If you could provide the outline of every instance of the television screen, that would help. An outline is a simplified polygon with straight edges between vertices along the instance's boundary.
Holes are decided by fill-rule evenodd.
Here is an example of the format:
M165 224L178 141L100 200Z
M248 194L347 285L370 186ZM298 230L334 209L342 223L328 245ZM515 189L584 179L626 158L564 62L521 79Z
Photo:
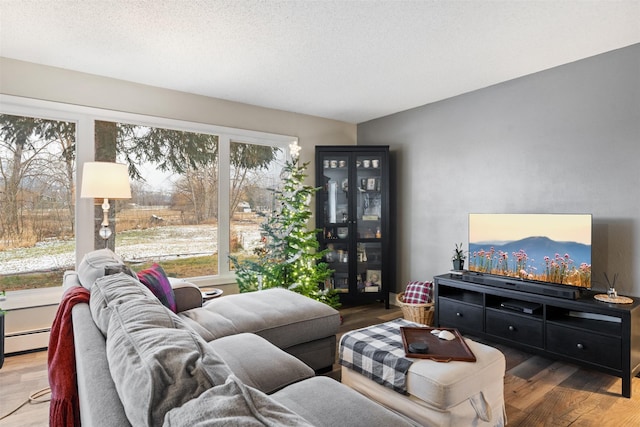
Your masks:
M591 256L592 216L588 214L469 214L469 271L516 278L533 281L587 288L591 288Z

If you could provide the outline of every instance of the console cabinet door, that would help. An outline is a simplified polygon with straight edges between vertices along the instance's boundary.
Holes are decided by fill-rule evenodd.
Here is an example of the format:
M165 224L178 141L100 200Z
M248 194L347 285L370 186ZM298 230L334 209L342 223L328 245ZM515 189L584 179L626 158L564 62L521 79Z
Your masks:
M618 370L622 368L621 347L621 338L603 335L589 331L548 323L547 326L547 350L552 352L571 357L577 360L585 361L606 367Z
M486 314L486 333L494 336L539 348L543 348L543 323L541 319L532 318L528 318L524 316L493 309L487 309Z
M456 328L463 332L482 332L483 328L483 307L465 303L458 300L441 297L438 299L440 323L441 327L451 327Z

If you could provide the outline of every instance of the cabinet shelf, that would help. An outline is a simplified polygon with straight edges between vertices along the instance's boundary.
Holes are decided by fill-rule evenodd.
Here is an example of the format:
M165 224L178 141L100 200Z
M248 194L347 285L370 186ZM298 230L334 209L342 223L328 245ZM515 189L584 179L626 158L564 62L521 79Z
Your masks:
M520 317L524 319L531 319L542 320L543 318L542 314L532 314L522 313L509 309L497 306L487 306L485 307L487 311L491 311L499 313L503 313L507 315L513 316Z
M634 349L640 348L640 299L634 298L633 304L623 305L601 303L594 300L594 292L584 291L577 300L568 300L495 287L463 280L455 276L447 274L434 277L434 297L436 301L434 321L436 326L457 328L462 332L501 342L549 357L577 363L622 378L622 396L631 397L631 379L640 372L640 353ZM501 307L504 302L516 302L515 306L535 307L530 314Z

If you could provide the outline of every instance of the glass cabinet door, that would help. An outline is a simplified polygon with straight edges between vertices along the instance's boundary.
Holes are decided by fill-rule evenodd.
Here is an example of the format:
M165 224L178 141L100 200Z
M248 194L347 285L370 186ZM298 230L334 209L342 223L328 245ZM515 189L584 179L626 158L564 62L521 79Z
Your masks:
M328 249L325 260L334 272L330 282L326 285L343 293L349 293L349 277L350 223L349 183L350 171L350 153L323 153L321 163L324 184L318 196L322 196L323 204L323 213L321 249Z
M383 188L388 184L383 181L382 167L385 167L379 154L362 153L356 155L355 165L357 188L355 204L356 208L356 236L357 240L356 251L356 273L357 291L365 293L376 293L382 291L382 222Z

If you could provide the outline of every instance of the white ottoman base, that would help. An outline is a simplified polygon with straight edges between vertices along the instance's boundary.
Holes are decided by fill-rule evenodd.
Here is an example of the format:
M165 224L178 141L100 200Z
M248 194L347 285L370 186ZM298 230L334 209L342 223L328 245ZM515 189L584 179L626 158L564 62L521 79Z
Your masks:
M346 367L341 367L342 383L390 409L402 414L425 426L503 426L507 424L504 401L504 379L505 365L504 356L497 349L468 340L466 342L472 347L478 360L476 363L462 362L439 363L429 360L416 360L409 370L409 395L401 394L381 385ZM411 394L413 388L418 395L425 395L421 398ZM467 399L460 393L466 389Z
M495 387L490 387L483 393L488 404L493 408L502 408L498 413L493 413L490 422L485 422L479 419L475 410L469 400L452 407L442 410L432 406L421 400L409 395L404 395L393 391L347 368L342 367L342 383L388 408L409 418L424 426L452 427L467 426L506 426L506 415L504 411L504 401L501 386L499 391Z

